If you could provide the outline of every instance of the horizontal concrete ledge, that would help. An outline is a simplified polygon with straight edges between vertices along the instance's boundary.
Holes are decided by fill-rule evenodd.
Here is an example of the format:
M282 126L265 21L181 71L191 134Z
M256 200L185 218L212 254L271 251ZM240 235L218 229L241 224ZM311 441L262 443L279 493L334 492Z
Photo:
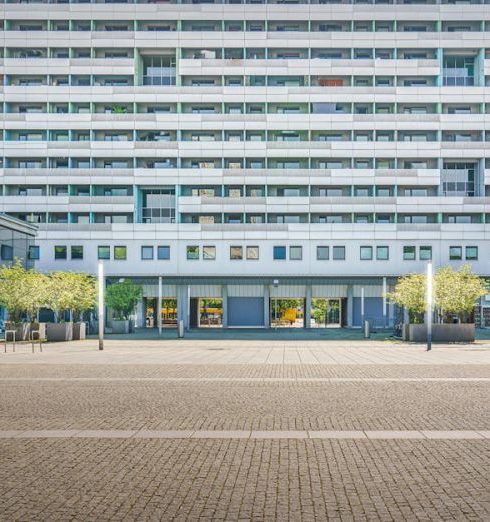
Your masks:
M119 439L233 439L268 440L290 439L313 440L321 439L326 440L352 440L356 439L367 440L459 440L490 439L490 430L381 430L377 431L365 430L321 430L317 431L295 430L288 431L284 430L93 430L58 429L54 430L8 430L0 431L0 439L59 439L74 438Z
M0 384L14 382L127 382L134 382L191 383L212 383L216 382L257 383L343 383L373 383L436 382L447 383L470 382L490 382L490 377L409 377L405 378L389 377L306 377L270 377L169 377L6 377L0 379Z

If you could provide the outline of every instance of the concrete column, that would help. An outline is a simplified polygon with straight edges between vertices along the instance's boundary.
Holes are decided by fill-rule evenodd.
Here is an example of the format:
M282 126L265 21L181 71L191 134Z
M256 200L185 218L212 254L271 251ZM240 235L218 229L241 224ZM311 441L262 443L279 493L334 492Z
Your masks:
M409 314L408 309L404 307L403 310L403 322L407 324L409 323Z
M266 328L270 328L270 289L268 285L264 285L264 327Z
M227 329L228 325L228 288L226 284L225 283L222 287L222 327Z
M182 320L184 324L184 328L188 328L188 285L177 285L177 315L178 321Z
M382 303L383 309L383 327L388 327L388 319L387 300L386 296L387 290L387 281L386 277L382 277L382 299L383 305Z
M347 290L347 320L346 322L348 327L351 328L353 327L353 314L354 308L353 293L353 289L352 285L348 285Z
M136 327L139 328L144 328L145 326L145 311L143 301L143 299L142 299L138 301L136 308Z
M157 311L157 320L158 332L160 336L162 332L162 312L161 314L162 306L162 276L158 276L158 291L157 308L156 313Z
M305 319L305 328L311 328L311 317L312 295L312 289L310 285L306 285L305 307L304 315Z

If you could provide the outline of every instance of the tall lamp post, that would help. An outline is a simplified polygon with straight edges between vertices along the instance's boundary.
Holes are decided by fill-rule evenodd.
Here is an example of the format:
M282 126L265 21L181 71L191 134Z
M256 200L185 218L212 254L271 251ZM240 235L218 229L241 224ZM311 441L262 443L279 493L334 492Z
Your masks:
M426 324L427 332L426 330L427 344L427 351L430 351L432 346L432 321L433 299L433 278L432 261L429 261L427 265L427 309Z
M102 260L98 260L98 326L99 346L99 350L104 350L104 289L104 265Z

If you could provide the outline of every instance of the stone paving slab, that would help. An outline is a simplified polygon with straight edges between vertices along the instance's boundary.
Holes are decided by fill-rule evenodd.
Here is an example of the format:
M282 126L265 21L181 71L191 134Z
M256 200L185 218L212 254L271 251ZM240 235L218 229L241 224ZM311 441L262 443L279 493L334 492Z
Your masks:
M423 441L399 440L385 441L363 440L238 440L84 439L13 439L0 441L3 464L0 468L0 510L2 520L139 520L279 520L309 521L318 520L448 520L486 520L490 519L489 456L490 444L480 440Z

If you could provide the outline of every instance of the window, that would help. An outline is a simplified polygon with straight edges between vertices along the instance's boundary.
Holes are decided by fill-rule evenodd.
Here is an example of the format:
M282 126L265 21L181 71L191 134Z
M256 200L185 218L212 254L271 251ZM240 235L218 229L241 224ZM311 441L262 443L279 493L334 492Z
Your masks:
M332 259L335 260L345 260L345 246L333 246L332 251Z
M389 258L389 247L387 246L377 246L376 249L376 259L379 260L388 260Z
M476 246L466 246L465 249L465 259L468 260L477 260L478 258L478 247Z
M461 260L462 258L462 247L458 246L450 246L449 249L449 259L452 260Z
M55 259L66 260L67 258L67 248L68 247L59 245L54 247L54 257Z
M419 251L419 259L422 260L427 261L432 259L432 247L430 246L420 246Z
M71 248L71 259L74 260L78 260L83 259L83 246L81 245L72 245Z
M416 247L414 246L404 246L403 249L403 259L406 260L415 260L416 258Z
M317 260L329 260L329 247L327 246L317 246Z
M28 259L31 260L39 260L40 258L40 247L35 245L30 245L28 251Z
M373 250L371 246L361 246L360 249L360 259L363 260L372 260L373 258Z
M208 246L203 246L203 259L206 260L215 260L216 258L216 247L213 245L206 245Z
M289 259L292 260L302 260L302 246L290 246L289 249Z
M257 246L247 246L246 249L246 259L249 260L258 260L259 258L259 247Z
M98 246L98 259L101 260L109 260L110 258L110 246Z
M153 246L142 246L141 249L141 259L144 260L153 260L154 256L154 251Z
M157 259L160 260L169 260L170 258L170 246L161 245L157 247Z
M243 258L243 247L241 246L230 246L230 260L242 260Z
M114 260L126 260L127 258L127 247L125 246L114 246Z
M286 247L284 246L274 246L273 249L273 259L276 260L285 260L286 258Z
M193 245L191 246L187 246L186 251L187 260L198 260L199 258L199 246Z
M8 245L1 245L0 250L0 256L2 260L9 261L13 260L13 250L12 246Z

